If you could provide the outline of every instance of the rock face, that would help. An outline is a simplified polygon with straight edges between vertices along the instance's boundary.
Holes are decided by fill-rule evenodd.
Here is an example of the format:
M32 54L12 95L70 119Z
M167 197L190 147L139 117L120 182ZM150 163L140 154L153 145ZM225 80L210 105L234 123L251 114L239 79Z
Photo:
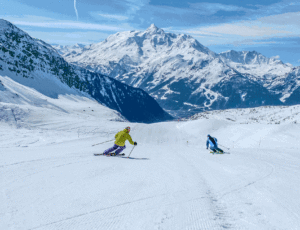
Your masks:
M67 63L53 47L42 41L33 38L12 24L4 20L0 20L0 75L9 77L22 84L29 86L46 95L55 98L61 94L76 93L82 93L95 99L110 108L117 110L130 121L139 122L157 122L172 119L172 117L161 108L155 100L144 91L121 83L116 80L98 73L95 73L77 66Z
M284 64L275 58L269 59L256 52L241 52L231 51L219 54L214 53L202 45L191 36L183 34L178 35L165 32L152 24L146 31L131 31L119 33L110 36L102 42L82 47L76 47L60 48L64 58L69 62L98 73L107 75L129 85L143 89L156 99L162 107L175 116L185 116L206 110L214 109L241 108L265 105L281 105L284 100L279 100L286 96L273 81L275 77L277 82L281 82L285 74L291 71L291 66Z

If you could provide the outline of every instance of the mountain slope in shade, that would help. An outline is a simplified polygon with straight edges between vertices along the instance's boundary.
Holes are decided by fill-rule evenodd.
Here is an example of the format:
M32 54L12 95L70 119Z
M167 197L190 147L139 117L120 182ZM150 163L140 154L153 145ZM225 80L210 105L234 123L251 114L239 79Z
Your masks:
M152 97L142 90L125 85L113 79L67 63L58 53L53 47L40 40L34 39L24 32L5 20L0 20L0 74L3 76L10 76L13 80L22 84L33 88L43 94L50 97L55 98L62 94L81 93L89 95L101 103L109 107L118 111L130 121L143 122L154 122L172 119L172 117L163 110Z
M286 85L287 86L283 89L286 91L286 98L283 98L283 99L287 105L292 105L299 104L300 96L300 67L294 67L290 72L285 75L284 81L284 85Z
M146 31L131 31L119 33L110 36L101 43L86 46L75 52L70 51L63 54L65 60L98 73L105 74L131 86L142 88L157 100L162 107L173 114L179 116L184 116L209 109L226 109L224 108L264 105L277 105L282 104L278 97L274 96L261 85L251 78L238 72L223 61L221 57L202 45L196 40L190 36L182 34L178 35L165 32L152 24ZM251 93L257 90L256 97L252 102L253 96ZM236 84L232 87L228 86L233 83ZM220 84L224 87L219 88Z

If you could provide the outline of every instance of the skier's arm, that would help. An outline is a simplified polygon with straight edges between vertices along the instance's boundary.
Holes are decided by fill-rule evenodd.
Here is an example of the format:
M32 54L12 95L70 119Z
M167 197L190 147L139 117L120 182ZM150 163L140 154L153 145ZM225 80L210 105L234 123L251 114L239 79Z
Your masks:
M120 132L119 132L115 135L115 139L117 139L119 135Z
M208 139L206 143L206 148L208 148L209 144L209 143Z
M128 140L130 143L130 144L134 145L134 142L133 142L131 137L128 133Z

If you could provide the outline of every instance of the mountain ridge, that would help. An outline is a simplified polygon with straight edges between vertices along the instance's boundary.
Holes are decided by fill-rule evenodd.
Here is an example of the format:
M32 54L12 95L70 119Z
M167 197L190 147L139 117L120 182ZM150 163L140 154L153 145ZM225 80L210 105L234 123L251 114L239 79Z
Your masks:
M280 105L284 102L279 99L285 96L275 89L272 80L275 76L280 82L280 77L269 74L258 75L241 71L236 65L222 54L216 54L189 35L168 33L152 24L146 31L126 31L111 35L102 42L85 46L75 53L69 52L62 55L69 62L98 73L105 74L126 84L143 89L156 99L163 108L175 116L188 116L194 113L214 109L223 109L249 106ZM282 63L283 75L290 71L291 67ZM256 53L251 54L258 57L259 63L267 59ZM236 84L233 79L238 79L238 85L230 88L229 84ZM274 63L281 63L274 59ZM269 70L273 73L277 70ZM229 100L229 97L235 98Z
M11 77L25 85L33 87L43 93L48 93L47 96L56 97L64 91L59 91L53 86L48 90L44 82L51 84L55 82L56 88L68 88L68 91L84 93L110 108L117 110L130 121L143 122L155 122L172 119L157 103L157 102L141 89L134 88L130 86L123 84L114 79L82 68L68 63L60 55L57 50L48 44L40 40L32 38L26 33L10 23L4 20L0 20L1 29L0 32L0 74Z

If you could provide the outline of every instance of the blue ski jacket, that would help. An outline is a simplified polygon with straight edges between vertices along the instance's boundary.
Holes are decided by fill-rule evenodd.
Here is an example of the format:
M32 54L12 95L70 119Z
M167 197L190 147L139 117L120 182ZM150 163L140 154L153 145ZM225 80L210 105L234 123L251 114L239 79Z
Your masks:
M218 138L211 137L214 139L215 143L215 146L214 144L209 138L209 136L206 143L206 147L208 148L210 144L210 146L213 150L213 148L218 148L217 139Z

